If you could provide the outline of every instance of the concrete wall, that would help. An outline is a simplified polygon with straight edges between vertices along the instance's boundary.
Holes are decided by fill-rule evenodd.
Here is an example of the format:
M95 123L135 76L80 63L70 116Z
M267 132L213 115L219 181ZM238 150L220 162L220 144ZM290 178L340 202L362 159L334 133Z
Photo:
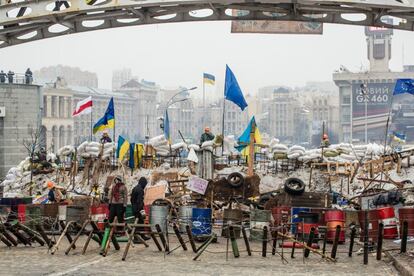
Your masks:
M4 177L7 172L11 167L15 166L27 156L28 154L22 143L24 139L29 139L31 129L36 130L41 122L42 92L40 87L35 85L11 84L0 84L0 106L5 107L5 117L0 117L0 178Z

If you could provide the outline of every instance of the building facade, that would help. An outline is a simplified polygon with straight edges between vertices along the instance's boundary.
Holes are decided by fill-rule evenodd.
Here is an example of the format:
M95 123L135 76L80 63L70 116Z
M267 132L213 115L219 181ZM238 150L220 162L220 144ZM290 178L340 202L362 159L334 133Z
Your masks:
M0 173L0 178L4 177L8 170L12 167L17 165L29 155L29 151L22 145L26 142L33 142L33 135L39 136L41 124L42 102L42 94L41 87L36 85L16 84L0 84ZM40 138L38 145L42 142Z
M391 44L392 30L382 28L366 27L365 32L367 39L367 54L370 64L370 70L365 72L352 72L343 67L332 75L335 83L339 88L339 101L340 141L357 143L362 142L366 143L371 142L383 142L385 138L385 130L390 109L399 105L404 102L404 97L393 97L393 93L396 80L400 78L414 78L414 72L408 68L402 72L391 72L388 66L391 56Z
M96 74L92 72L81 70L80 68L60 65L44 67L39 70L33 72L34 78L40 83L47 83L51 84L55 83L56 79L62 78L66 81L67 85L78 86L91 87L95 88L98 87L98 78Z

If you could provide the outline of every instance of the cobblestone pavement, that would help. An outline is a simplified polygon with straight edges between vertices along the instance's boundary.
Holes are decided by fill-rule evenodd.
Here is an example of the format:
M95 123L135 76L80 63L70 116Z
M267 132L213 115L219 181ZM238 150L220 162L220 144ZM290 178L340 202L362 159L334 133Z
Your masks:
M242 240L238 240L241 258L235 259L230 251L226 261L226 243L225 239L219 239L218 243L212 244L198 261L193 261L194 254L190 251L185 252L180 248L165 257L163 252L158 252L153 242L149 242L150 247L146 248L142 245L135 245L131 247L126 261L121 261L123 250L126 244L121 242L121 251L111 249L107 257L103 257L98 254L99 248L97 243L91 241L87 253L83 256L80 252L85 239L80 239L77 244L78 248L72 251L66 256L63 252L68 245L66 240L54 255L48 254L46 247L27 247L21 246L9 249L4 246L0 246L0 275L115 275L262 275L361 275L399 275L393 266L385 261L376 261L374 256L370 254L369 265L363 265L362 255L355 255L350 259L347 254L347 245L340 245L336 263L331 263L322 259L317 255L311 253L309 259L303 260L302 250L296 249L295 259L290 259L290 249L285 249L285 257L289 263L283 264L279 255L272 256L270 252L265 259L261 255L261 243L251 243L253 251L253 256L248 257ZM170 248L177 247L177 242L172 238ZM267 251L271 251L270 243ZM359 250L359 245L354 248ZM279 254L282 249L278 248Z

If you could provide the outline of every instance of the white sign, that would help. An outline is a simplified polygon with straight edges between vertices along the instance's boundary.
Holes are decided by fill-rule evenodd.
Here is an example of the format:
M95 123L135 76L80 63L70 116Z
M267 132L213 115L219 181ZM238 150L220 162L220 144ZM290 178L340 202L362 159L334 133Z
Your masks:
M206 191L208 185L208 181L198 177L193 176L191 177L190 177L188 182L187 183L187 189L200 194L204 195Z
M0 105L0 117L5 117L6 113L6 110L4 106L2 108Z

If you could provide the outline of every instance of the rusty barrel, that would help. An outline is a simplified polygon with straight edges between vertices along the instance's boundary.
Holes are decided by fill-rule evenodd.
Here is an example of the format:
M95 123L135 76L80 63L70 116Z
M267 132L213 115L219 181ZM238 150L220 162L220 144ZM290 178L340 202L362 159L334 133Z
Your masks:
M228 227L233 226L236 239L240 237L241 229L243 217L243 213L241 210L237 209L224 209L223 218L223 224L222 235L223 237L227 237L228 231Z
M339 242L344 244L345 240L345 212L341 210L327 210L325 213L325 220L327 228L327 241L332 242L335 240L336 227L340 225L341 229L339 237Z
M403 222L406 221L408 222L408 236L414 236L414 208L407 207L403 207L398 210L399 215L400 229L400 236L402 236L402 230Z
M258 241L256 240L262 241L263 239L263 232L264 226L267 226L269 229L271 217L271 212L270 210L266 210L252 209L250 212L250 239Z
M376 239L378 235L379 225L379 221L378 210L374 209L368 211L368 237L371 239ZM361 228L360 242L364 240L365 214L365 212L366 211L362 210L358 212L358 216Z
M397 222L395 215L395 212L393 207L384 207L382 208L377 208L378 212L379 220L380 224L382 221L384 228L384 236L383 234L384 239L394 239L398 237L398 233Z

